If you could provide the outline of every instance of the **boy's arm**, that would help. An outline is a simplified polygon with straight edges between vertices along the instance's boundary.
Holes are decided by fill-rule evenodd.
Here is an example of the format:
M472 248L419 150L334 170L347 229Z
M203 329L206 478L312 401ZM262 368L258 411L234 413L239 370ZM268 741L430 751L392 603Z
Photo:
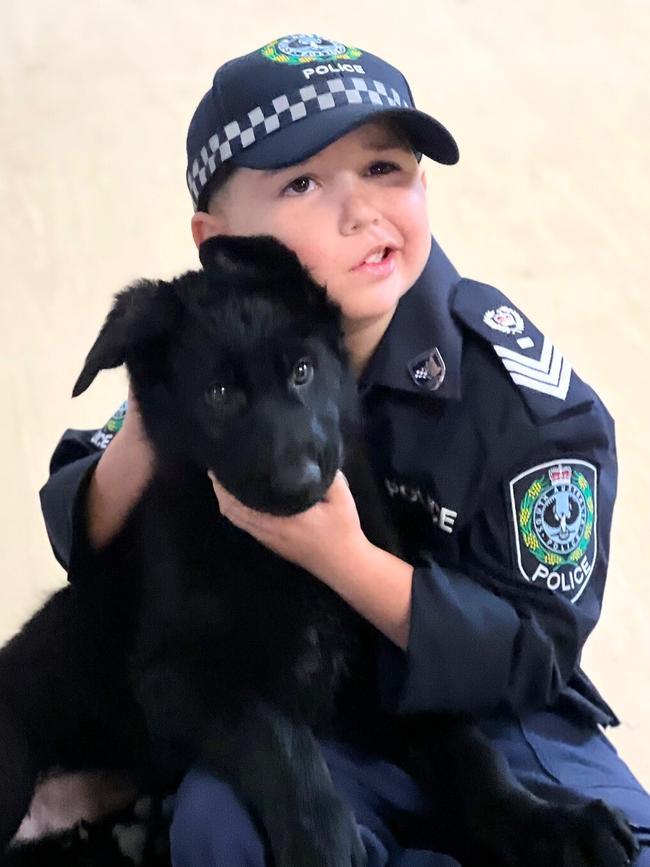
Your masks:
M103 547L114 537L139 499L152 474L153 460L151 448L144 434L136 402L130 392L128 413L124 416L125 405L100 431L67 430L59 443L50 463L50 478L40 491L41 505L49 538L56 558L73 580L86 554Z
M88 484L85 513L88 538L93 548L98 549L105 547L123 526L128 516L141 497L153 471L153 452L145 434L136 400L129 390L128 409L122 426L107 447L97 464Z
M394 654L391 675L395 688L388 700L402 711L414 713L425 711L480 715L505 705L518 712L527 707L544 707L556 700L578 663L580 649L588 630L570 603L541 588L522 586L517 578L509 592L505 578L483 581L432 562L417 568L370 543L361 530L354 502L345 482L339 473L325 499L305 512L288 518L262 514L242 505L211 476L222 515L281 556L302 566L328 585L406 654Z

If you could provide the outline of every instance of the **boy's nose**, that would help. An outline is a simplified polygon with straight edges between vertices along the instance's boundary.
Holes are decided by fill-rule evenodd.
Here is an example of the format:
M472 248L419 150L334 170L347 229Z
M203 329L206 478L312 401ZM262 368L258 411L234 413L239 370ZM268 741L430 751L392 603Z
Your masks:
M379 222L381 214L376 205L365 195L358 192L347 194L342 203L340 222L340 232L345 235L353 234L368 225Z

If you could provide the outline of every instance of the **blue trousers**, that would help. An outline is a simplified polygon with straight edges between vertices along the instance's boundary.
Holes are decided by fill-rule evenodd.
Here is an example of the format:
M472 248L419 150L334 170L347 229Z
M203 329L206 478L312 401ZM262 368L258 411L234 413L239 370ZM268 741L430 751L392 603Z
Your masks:
M635 829L642 849L634 867L650 867L650 798L601 732L573 722L552 712L530 714L523 720L499 719L482 726L494 744L505 753L515 774L528 788L544 796L560 796L566 788L590 798L601 798L624 811ZM426 808L424 797L413 780L400 769L379 757L362 754L347 745L323 741L322 747L335 787L353 808L368 855L368 867L458 867L458 863L448 856L429 852L400 849L389 828L391 814L396 810L418 814ZM187 775L177 793L171 832L173 867L266 867L270 862L263 837L230 785L195 769Z

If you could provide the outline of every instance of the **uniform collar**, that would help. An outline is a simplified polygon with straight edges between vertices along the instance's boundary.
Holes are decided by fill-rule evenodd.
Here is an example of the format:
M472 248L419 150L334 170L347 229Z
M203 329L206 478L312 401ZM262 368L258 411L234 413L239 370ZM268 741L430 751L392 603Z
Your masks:
M389 325L360 379L360 386L381 385L423 395L460 399L460 369L462 338L460 328L450 314L450 292L460 276L433 237L431 252L424 270L414 285L401 299ZM437 388L432 388L440 377L440 358L444 364L444 377Z

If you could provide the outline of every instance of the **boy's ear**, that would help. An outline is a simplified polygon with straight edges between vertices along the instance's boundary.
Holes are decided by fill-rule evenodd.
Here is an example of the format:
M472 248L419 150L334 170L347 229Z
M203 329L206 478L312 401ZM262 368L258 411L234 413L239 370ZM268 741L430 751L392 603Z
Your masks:
M194 241L197 248L207 239L215 235L225 232L226 228L226 222L220 214L215 214L202 211L198 211L192 215L191 224L191 230Z
M166 339L178 318L179 304L169 282L142 280L118 294L94 344L88 354L83 368L73 388L72 396L76 397L87 389L101 370L117 367L148 352L154 359L159 357L160 342Z

